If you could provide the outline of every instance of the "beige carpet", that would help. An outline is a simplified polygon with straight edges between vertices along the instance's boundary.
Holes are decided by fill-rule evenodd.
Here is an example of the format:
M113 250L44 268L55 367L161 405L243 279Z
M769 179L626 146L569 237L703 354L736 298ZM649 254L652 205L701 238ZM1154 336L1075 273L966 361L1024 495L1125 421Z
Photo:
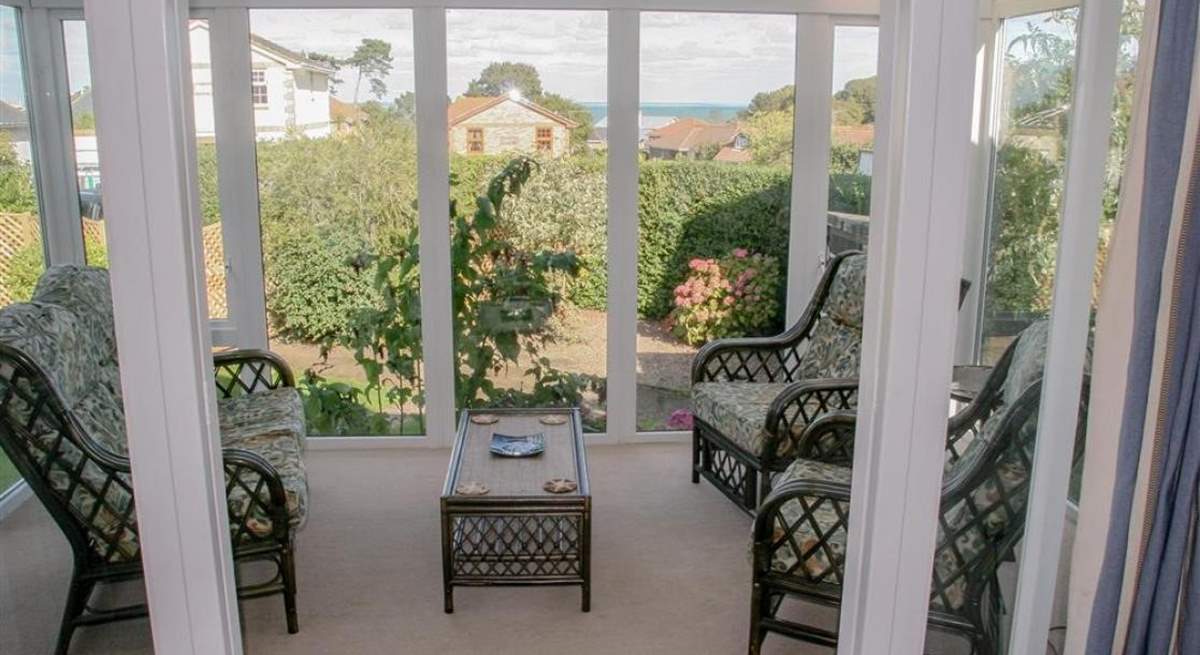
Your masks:
M280 598L259 599L242 604L247 654L502 653L745 653L748 628L749 568L745 552L750 520L707 484L692 485L688 478L689 446L682 444L594 447L589 450L594 501L593 612L580 613L578 588L457 589L455 615L442 613L438 501L448 455L447 450L313 451L309 455L312 508L310 523L299 537L300 634L287 636ZM68 546L40 504L31 500L0 526L0 653L7 655L49 653L57 630L70 561ZM72 653L151 653L148 622L141 620L79 630ZM777 638L771 652L797 652L795 646ZM141 593L135 584L122 595Z

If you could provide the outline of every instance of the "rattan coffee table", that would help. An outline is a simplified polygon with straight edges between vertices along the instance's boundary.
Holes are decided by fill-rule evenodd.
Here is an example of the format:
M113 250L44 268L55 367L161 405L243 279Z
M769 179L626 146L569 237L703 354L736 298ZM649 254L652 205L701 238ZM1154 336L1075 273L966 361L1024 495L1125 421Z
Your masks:
M584 613L590 610L591 500L580 416L577 409L508 409L504 410L469 410L462 413L441 501L444 597L444 612L453 613L453 592L455 586L518 586L580 585ZM492 434L525 435L539 432L545 435L545 452L534 457L508 458L489 453ZM551 493L543 488L550 480L559 480L559 488L575 481L577 488L567 493ZM488 414L497 421L479 425L471 417Z

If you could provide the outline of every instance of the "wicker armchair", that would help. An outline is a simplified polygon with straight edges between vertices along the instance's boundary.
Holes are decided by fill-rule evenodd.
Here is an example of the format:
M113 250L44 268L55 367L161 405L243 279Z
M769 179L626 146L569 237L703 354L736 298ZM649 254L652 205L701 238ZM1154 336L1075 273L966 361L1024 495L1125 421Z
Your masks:
M999 565L1010 558L1023 533L1032 455L1036 433L1047 328L1043 321L1027 328L1007 350L977 398L949 420L929 612L929 626L967 639L975 655L993 655L1002 652L1000 622L1004 607L996 575ZM780 618L777 612L785 596L828 606L840 606L850 501L850 468L799 458L786 471L757 513L753 535L753 580L749 653L757 654L768 632L831 647L835 647L839 636L833 631ZM818 418L808 428L805 438L836 440L852 450L855 414L839 410ZM1082 457L1084 419L1074 437L1076 463ZM1085 416L1088 385L1086 379L1079 410Z
M849 463L849 454L836 441L804 438L804 430L813 419L829 411L852 410L856 407L865 281L866 256L853 250L831 260L804 314L792 328L776 337L717 340L702 347L694 359L692 369L693 432L692 481L698 483L702 476L747 512L752 513L770 490L772 473L782 472L796 456L834 463Z
M33 302L9 305L0 311L0 446L61 529L73 550L74 567L55 652L67 654L75 628L144 616L148 610L143 604L102 610L88 604L97 585L141 578L142 564L113 327L107 271L70 265L49 269L39 282ZM266 560L277 565L273 579L239 587L241 599L283 594L289 632L298 632L293 538L307 518L308 489L302 456L304 441L303 411L288 367L278 357L260 350L218 354L215 361L229 518L235 562Z

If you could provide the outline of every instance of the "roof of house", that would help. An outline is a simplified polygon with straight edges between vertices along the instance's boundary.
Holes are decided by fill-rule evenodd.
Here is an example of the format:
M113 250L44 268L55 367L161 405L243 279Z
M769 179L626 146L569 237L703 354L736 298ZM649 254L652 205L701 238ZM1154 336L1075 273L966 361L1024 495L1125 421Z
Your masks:
M17 127L26 127L28 122L28 118L24 108L0 100L0 126Z
M873 145L874 141L874 124L864 124L862 125L836 125L833 127L832 138L833 143L852 145L863 147L869 147Z
M368 117L367 112L357 105L353 103L345 102L334 97L330 96L329 102L330 106L330 117L332 121L336 123L353 124L365 121Z
M714 156L713 161L732 163L750 163L753 159L751 152L746 149L736 149L731 146L725 146Z
M250 36L251 48L264 55L294 67L304 68L312 71L330 75L336 72L335 68L329 63L312 59L303 54L289 49L251 32ZM208 31L208 22L201 20L191 20L189 26L189 30L202 29Z
M579 124L564 116L526 99L518 99L507 96L464 96L457 99L448 106L447 113L449 126L452 127L472 117L482 113L507 101L515 102L526 108L545 116L569 129L577 128Z
M723 146L730 144L741 131L740 125L736 122L720 123L712 123L691 117L678 120L649 132L647 136L647 145L655 149L685 152L697 147L714 144Z

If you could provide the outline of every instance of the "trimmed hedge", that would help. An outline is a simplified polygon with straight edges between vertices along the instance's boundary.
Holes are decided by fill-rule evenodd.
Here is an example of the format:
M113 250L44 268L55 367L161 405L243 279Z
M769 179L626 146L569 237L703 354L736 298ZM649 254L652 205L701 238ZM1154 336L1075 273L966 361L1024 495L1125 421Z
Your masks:
M790 170L778 167L765 167L689 161L648 161L641 165L639 193L638 311L641 316L654 319L665 317L672 308L673 289L685 279L688 262L694 258L720 258L736 247L774 257L785 267L787 258L790 206Z

